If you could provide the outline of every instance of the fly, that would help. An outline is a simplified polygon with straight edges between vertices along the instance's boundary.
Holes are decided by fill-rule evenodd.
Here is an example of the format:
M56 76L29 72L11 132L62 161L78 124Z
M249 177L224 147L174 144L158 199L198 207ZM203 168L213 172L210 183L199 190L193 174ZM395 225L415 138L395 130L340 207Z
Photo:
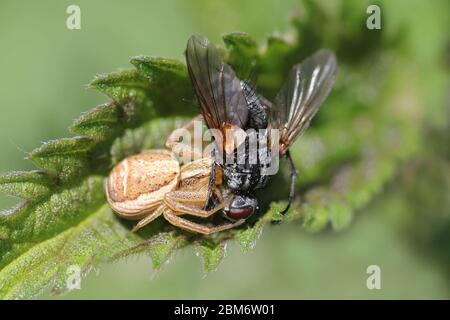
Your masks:
M227 189L234 195L234 199L224 210L227 217L232 220L247 219L258 207L258 201L255 195L255 190L265 187L269 178L262 169L267 163L267 157L271 157L272 149L262 156L259 151L260 145L257 146L256 162L250 163L249 158L256 155L250 154L249 137L245 138L245 142L236 148L233 142L226 139L227 133L241 130L256 129L256 141L267 139L258 129L279 129L278 156L287 158L291 173L291 180L288 206L282 213L286 213L295 195L295 187L297 172L288 149L300 134L304 132L330 92L334 82L337 69L337 62L334 53L323 48L299 64L293 66L286 81L272 103L256 93L248 83L239 79L231 67L222 60L216 47L203 37L193 35L187 42L186 58L189 75L201 108L201 112L209 129L217 129L213 133L217 148L224 156L236 160L231 163L217 162L217 155L213 153L213 161L209 184L210 190L215 184L216 165L223 170L223 180ZM239 147L246 147L244 155L237 152Z

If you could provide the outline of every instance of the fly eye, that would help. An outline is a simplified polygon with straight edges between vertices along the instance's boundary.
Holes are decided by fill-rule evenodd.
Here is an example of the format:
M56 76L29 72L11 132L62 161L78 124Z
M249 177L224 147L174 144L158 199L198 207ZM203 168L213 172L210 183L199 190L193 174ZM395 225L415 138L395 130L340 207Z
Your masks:
M233 202L231 203L229 207L224 210L228 218L235 220L244 219L248 218L254 212L257 207L257 200L254 198L246 196L237 196Z
M247 207L234 208L230 208L226 213L228 217L235 220L244 219L248 218L253 212L254 210L254 208L250 206L245 206Z

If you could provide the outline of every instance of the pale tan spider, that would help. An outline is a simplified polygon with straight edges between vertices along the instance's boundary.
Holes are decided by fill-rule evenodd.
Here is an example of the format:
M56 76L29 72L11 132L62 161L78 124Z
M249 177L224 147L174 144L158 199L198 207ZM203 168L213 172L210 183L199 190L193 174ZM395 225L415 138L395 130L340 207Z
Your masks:
M140 220L132 231L136 231L148 224L161 215L173 225L186 230L206 235L233 228L242 224L245 220L240 220L217 226L211 226L198 223L186 219L181 215L188 215L203 218L207 218L226 207L232 201L232 197L224 200L220 190L215 185L212 190L215 197L220 203L210 210L202 210L209 198L208 191L212 158L201 158L180 166L178 161L173 152L166 150L148 150L136 155L128 157L116 165L112 170L105 184L105 189L108 202L112 209L121 217L131 220ZM166 143L170 148L176 143L171 135ZM182 147L178 152L195 152ZM220 172L216 172L219 178L215 183L220 184ZM192 121L183 128L191 128L193 121Z

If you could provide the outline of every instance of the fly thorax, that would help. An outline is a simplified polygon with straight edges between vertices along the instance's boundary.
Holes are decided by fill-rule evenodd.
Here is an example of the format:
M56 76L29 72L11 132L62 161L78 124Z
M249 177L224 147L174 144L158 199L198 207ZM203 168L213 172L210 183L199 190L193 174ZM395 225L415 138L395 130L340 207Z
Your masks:
M249 116L247 121L246 128L259 129L263 129L267 128L268 124L268 117L266 109L259 96L254 89L249 83L245 81L241 81L241 84L248 107Z

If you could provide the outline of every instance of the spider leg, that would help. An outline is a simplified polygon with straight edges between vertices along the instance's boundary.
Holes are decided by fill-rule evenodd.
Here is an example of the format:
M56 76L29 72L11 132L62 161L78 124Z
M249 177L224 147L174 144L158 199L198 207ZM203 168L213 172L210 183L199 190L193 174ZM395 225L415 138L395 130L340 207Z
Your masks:
M183 218L173 213L169 208L164 211L163 215L168 222L175 226L186 230L192 232L201 233L199 234L207 235L236 227L244 223L246 221L242 219L232 223L228 223L221 225L212 227L193 222Z
M193 138L195 134L194 131L194 126L195 122L202 121L202 116L198 115L192 119L187 123L180 128L172 132L167 139L165 144L167 148L171 150L177 154L180 158L184 158L187 155L189 155L191 160L197 159L201 159L203 155L202 154L202 150L195 149L195 142L191 141L187 144L179 142L180 134L180 130L186 130L190 133Z
M206 192L192 191L184 191L176 190L178 191L173 191L166 194L163 201L174 213L174 214L178 213L178 215L185 214L199 217L203 218L207 218L225 207L230 204L233 199L232 196L223 201L213 208L209 210L205 210L195 207L195 205L203 202L207 194Z
M135 225L131 231L134 232L142 228L157 218L162 215L165 208L165 204L161 204L155 211L141 220Z
M295 165L291 156L289 150L287 150L286 155L288 162L290 170L291 178L290 191L289 195L288 204L284 210L279 213L284 214L289 210L291 204L295 197L295 188L297 176L298 174Z

